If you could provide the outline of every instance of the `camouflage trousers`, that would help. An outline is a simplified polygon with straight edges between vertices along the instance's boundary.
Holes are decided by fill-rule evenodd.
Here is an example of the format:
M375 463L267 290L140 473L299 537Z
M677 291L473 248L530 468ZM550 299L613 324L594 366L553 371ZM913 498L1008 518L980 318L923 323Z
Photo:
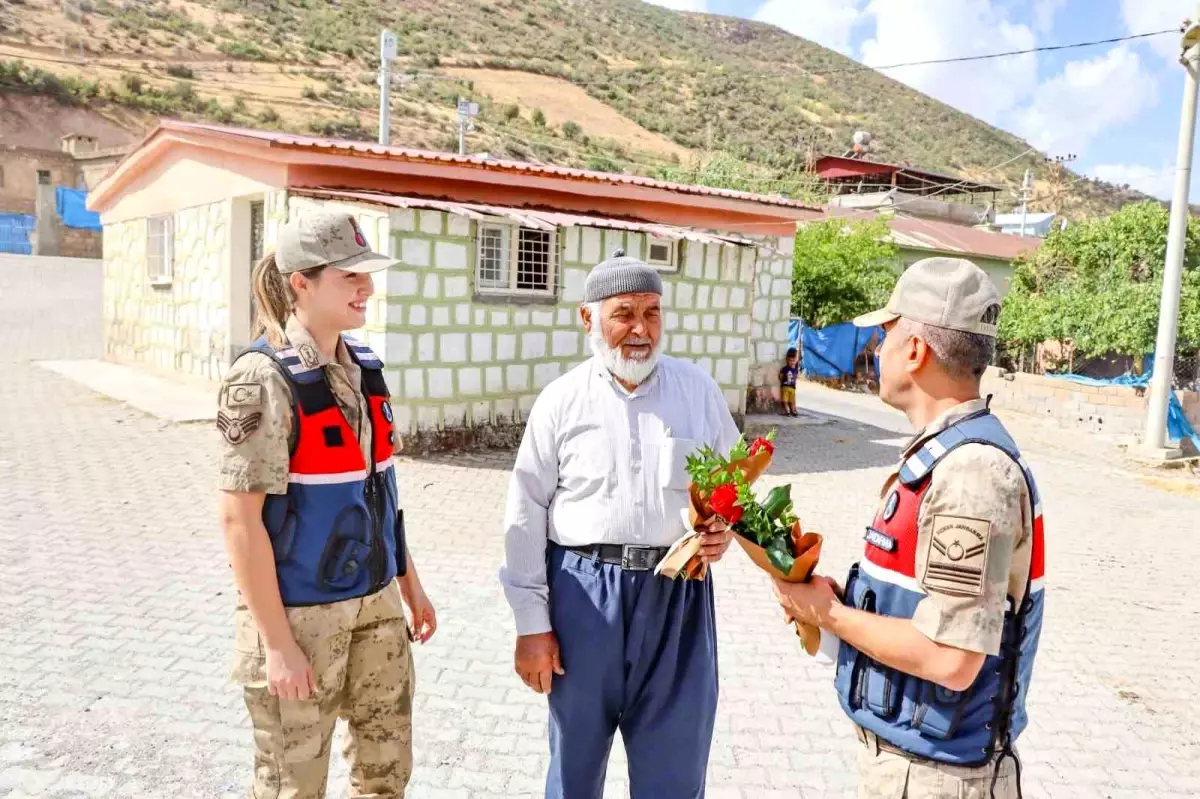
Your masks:
M1012 758L1006 758L1000 765L996 776L996 762L983 766L971 768L914 759L879 747L877 738L871 732L857 728L858 736L861 744L858 763L859 771L858 799L993 799L1014 799L1018 796L1016 766Z
M409 633L398 586L394 581L386 589L367 597L318 606L290 608L286 611L294 636L313 668L317 691L308 701L282 700L268 693L263 644L255 622L245 607L237 608L233 680L242 686L254 731L256 750L251 799L321 799L325 796L332 732L339 716L348 722L348 735L343 752L350 768L351 796L360 799L391 799L403 797L412 769L412 700L415 681Z

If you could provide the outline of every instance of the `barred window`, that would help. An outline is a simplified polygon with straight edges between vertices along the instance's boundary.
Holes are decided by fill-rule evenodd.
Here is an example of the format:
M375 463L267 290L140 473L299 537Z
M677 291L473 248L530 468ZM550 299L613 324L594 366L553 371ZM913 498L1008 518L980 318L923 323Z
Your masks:
M476 274L477 289L483 293L552 294L555 289L558 249L557 232L492 223L480 223L478 235L478 254Z
M147 218L146 259L147 275L152 284L170 284L173 274L173 230L172 217L168 215Z

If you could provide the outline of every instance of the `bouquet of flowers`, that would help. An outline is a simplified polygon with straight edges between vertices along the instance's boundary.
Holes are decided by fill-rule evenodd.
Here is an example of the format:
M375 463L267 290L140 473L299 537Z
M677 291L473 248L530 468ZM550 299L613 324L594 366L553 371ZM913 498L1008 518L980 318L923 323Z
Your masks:
M804 533L794 512L789 485L774 487L761 502L753 492L752 485L770 465L774 452L773 433L748 443L743 438L724 456L705 446L688 457L686 468L690 478L689 527L694 530L717 517L735 533L734 537L758 567L786 582L805 582L811 577L820 555L822 537L815 533ZM700 533L691 533L679 541L659 566L659 573L669 577L682 576L686 579L703 579L707 567L699 561ZM816 653L820 642L819 629L796 622L797 632L810 656Z

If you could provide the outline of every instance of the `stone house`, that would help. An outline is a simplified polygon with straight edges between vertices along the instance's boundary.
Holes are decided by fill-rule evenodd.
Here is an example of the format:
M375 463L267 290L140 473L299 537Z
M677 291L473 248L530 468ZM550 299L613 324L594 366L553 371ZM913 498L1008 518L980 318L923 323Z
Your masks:
M668 183L639 177L369 144L166 121L90 194L89 205L104 221L104 347L108 358L217 380L252 338L251 267L288 218L325 205L353 212L372 246L400 260L400 266L377 275L365 329L355 332L382 356L400 426L427 437L465 441L517 428L542 387L589 356L577 313L587 270L619 246L663 270L666 350L698 363L720 383L735 416L778 393L774 377L787 339L794 233L797 222L817 218L822 211L783 198Z

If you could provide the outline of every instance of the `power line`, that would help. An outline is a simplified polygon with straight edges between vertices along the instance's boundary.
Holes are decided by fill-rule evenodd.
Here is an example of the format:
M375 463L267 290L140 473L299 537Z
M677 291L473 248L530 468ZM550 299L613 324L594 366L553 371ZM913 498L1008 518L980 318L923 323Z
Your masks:
M1178 34L1178 29L1161 30L1123 36L1058 45L1052 45L994 53L917 61L875 66L865 64L820 70L811 70L800 67L798 71L756 73L735 76L749 78L777 78L825 76L866 71L879 71L916 66L969 62L1036 53L1075 49L1149 38L1169 34ZM513 83L536 81L547 78L555 78L567 81L577 86L587 86L606 85L612 83L612 79L581 81L562 75L528 75L523 77L506 78L506 82ZM428 79L465 82L470 81L470 77L436 73L424 73L419 76ZM486 67L470 67L464 66L460 69L489 69ZM500 71L522 72L518 69L501 69ZM727 73L731 78L736 75ZM622 74L616 71L615 76Z
M900 63L888 65L871 67L863 65L866 69L883 70L915 66L967 62L1043 52L1057 51L1102 45L1153 37L1173 33L1178 34L1178 28L1150 32L1062 45L1046 46L988 54ZM847 68L843 71L856 71Z

